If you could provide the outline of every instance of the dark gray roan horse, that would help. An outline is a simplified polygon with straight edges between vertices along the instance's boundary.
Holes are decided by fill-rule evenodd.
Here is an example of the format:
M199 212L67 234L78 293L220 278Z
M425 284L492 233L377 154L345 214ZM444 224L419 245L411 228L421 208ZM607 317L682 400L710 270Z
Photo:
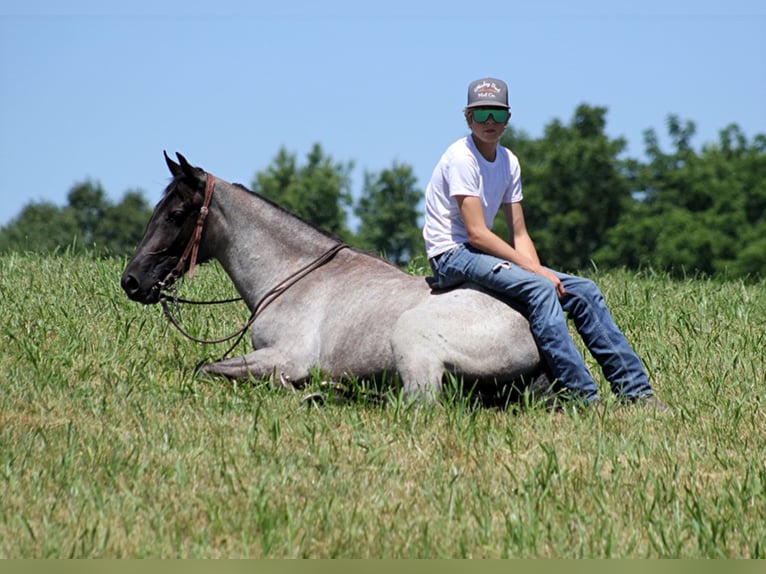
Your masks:
M466 383L478 382L508 388L519 379L530 380L542 372L538 351L525 318L506 304L470 286L433 293L424 277L412 276L380 258L349 248L328 234L238 184L231 184L191 165L178 153L178 164L164 154L173 178L155 209L141 241L122 275L121 285L131 299L146 304L158 303L164 289L185 273L193 276L195 263L218 260L251 311L262 305L250 336L254 350L243 356L206 364L202 372L237 378L282 376L296 383L304 382L315 369L336 382L348 377L373 380L397 374L406 398L433 402L441 392L444 374L449 371Z

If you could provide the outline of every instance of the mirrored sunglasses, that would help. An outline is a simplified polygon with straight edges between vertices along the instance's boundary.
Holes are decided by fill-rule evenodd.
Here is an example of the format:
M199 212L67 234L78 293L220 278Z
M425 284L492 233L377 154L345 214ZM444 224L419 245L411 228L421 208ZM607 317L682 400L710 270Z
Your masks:
M476 109L472 110L472 114L473 120L479 123L484 123L488 121L491 116L496 123L504 124L507 122L511 114L510 110L497 108L493 108L491 109Z

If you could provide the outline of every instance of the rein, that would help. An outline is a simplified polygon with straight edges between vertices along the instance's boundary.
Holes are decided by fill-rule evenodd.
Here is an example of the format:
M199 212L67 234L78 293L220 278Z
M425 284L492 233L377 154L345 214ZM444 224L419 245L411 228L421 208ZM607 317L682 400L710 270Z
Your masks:
M243 327L228 336L210 340L197 338L184 329L171 313L168 303L171 302L177 307L179 303L199 305L210 305L223 304L241 301L243 297L214 301L195 301L178 298L175 283L183 275L187 259L189 259L189 279L193 279L202 234L209 209L215 178L211 174L207 173L205 198L198 217L194 231L181 258L176 266L160 284L160 301L165 315L173 326L182 334L194 342L205 344L216 344L226 342L236 338L236 340L221 357L226 357L238 344L263 310L288 289L310 273L327 263L340 251L348 247L345 243L338 243L318 257L286 278L264 294L254 307L249 318Z

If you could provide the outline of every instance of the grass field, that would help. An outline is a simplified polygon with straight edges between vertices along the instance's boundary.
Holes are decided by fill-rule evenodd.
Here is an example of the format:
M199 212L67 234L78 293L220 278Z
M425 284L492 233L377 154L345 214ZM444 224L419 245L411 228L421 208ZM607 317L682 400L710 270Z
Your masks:
M673 408L669 415L611 406L602 412L554 414L538 408L522 412L479 408L457 398L434 410L407 407L393 393L382 407L360 401L316 407L264 383L241 385L195 378L194 365L217 357L226 346L206 347L187 341L168 325L159 308L130 303L118 287L124 261L58 256L13 255L0 257L0 386L0 558L117 557L388 557L560 558L565 557L766 557L766 284L701 280L673 281L665 277L623 273L595 274L615 317L646 362L656 393ZM247 317L247 310L238 304L216 309L184 309L181 320L199 336L217 336L235 330ZM209 264L181 288L184 297L217 298L233 294L221 269Z

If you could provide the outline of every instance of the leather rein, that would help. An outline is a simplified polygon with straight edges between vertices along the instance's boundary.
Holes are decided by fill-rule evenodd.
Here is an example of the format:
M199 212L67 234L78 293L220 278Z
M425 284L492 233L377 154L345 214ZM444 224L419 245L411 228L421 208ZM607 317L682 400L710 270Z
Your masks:
M159 284L160 294L159 301L168 320L179 332L194 342L205 344L216 344L226 342L236 338L236 340L223 355L224 358L237 346L262 311L288 289L303 278L328 262L340 251L348 247L345 243L338 243L318 257L287 277L264 294L253 308L250 316L243 327L228 336L209 340L197 338L184 329L170 311L169 303L173 303L176 308L179 303L198 305L215 305L242 301L242 297L213 301L195 301L178 298L176 283L184 274L188 262L188 279L193 279L198 254L215 182L215 176L206 172L206 187L205 196L191 237L178 263Z

